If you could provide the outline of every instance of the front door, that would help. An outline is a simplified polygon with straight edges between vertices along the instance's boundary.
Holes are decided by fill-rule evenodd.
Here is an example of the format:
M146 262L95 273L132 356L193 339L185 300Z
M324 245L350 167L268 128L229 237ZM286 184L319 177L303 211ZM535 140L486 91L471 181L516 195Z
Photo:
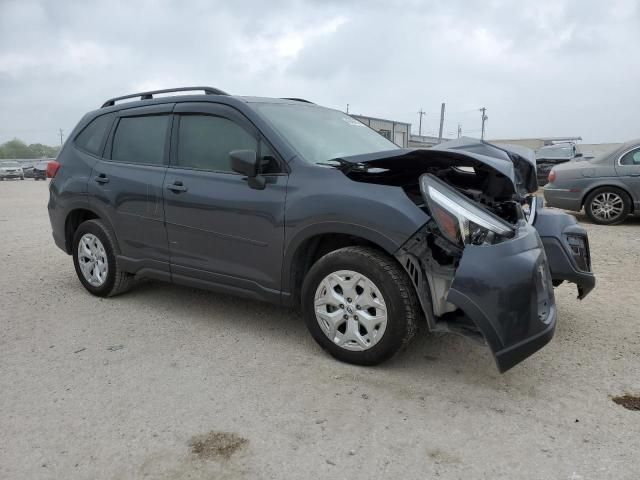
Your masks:
M170 164L164 183L164 206L172 274L175 281L206 287L221 289L257 298L278 299L281 286L281 268L284 228L285 195L288 176L284 165L250 122L233 108L217 104L177 104L175 111ZM261 190L250 188L245 177L231 170L229 152L238 149L254 150L264 159L266 187Z

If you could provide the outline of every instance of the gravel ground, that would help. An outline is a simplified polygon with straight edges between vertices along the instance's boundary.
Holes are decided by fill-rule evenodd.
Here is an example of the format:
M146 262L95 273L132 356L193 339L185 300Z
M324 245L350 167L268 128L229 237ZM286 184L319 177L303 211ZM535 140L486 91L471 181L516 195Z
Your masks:
M124 296L105 300L90 296L78 283L70 258L53 245L46 211L47 183L30 181L0 182L0 479L70 479L329 478L333 479L430 478L640 479L640 411L628 410L612 401L613 395L640 394L640 298L637 281L640 262L640 219L613 227L594 226L581 216L589 231L598 287L582 302L575 299L575 287L563 285L556 290L560 318L555 338L547 347L502 376L497 371L489 351L460 337L419 334L407 350L379 368L366 368L337 363L322 352L311 339L297 313L278 307L155 282L145 283Z

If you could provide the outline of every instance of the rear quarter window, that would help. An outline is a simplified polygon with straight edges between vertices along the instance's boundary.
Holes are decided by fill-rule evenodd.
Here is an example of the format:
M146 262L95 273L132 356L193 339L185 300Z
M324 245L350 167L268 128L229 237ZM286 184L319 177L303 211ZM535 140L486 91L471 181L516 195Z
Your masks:
M111 125L114 118L113 114L99 116L91 121L78 135L75 140L75 144L80 148L96 156L100 156L102 152L103 141Z
M621 157L620 161L620 165L633 165L640 166L640 148L627 152L627 153Z

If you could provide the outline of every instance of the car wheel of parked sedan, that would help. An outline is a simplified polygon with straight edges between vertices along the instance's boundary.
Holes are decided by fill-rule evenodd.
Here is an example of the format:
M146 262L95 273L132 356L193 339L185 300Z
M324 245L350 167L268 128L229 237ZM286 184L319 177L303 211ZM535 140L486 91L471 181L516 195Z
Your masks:
M79 279L85 288L94 295L102 297L114 296L128 290L132 283L133 276L121 270L116 262L115 251L115 239L103 223L99 220L90 220L82 223L75 232L73 243L73 257L75 269Z
M317 261L309 271L303 283L302 294L302 306L304 318L310 333L323 349L339 360L360 365L375 365L391 357L411 340L416 331L418 306L415 292L408 276L395 260L372 248L364 247L347 247L329 253Z
M621 190L614 187L603 187L595 190L588 195L585 201L585 211L588 217L596 224L609 225L620 223L624 221L629 214L631 205L628 195Z

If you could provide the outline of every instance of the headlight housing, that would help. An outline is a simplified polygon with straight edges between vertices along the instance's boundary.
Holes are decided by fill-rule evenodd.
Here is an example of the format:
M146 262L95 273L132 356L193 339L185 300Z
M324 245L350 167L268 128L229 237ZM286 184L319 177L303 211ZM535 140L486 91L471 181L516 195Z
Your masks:
M515 230L513 226L456 191L439 179L431 174L425 174L420 177L420 185L421 191L433 218L437 224L442 235L455 244L461 247L467 244L480 245L494 244L500 241L514 236Z

